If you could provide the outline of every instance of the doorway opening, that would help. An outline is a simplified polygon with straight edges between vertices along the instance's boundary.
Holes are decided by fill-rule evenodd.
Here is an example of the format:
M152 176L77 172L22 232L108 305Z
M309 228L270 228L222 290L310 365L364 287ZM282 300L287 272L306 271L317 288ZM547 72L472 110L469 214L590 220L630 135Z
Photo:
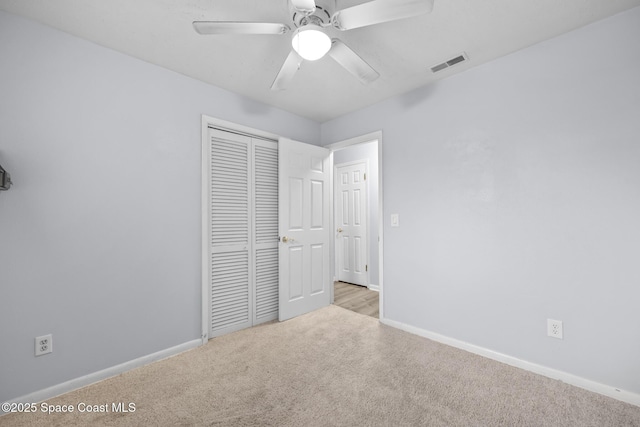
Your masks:
M365 287L369 290L379 292L378 305L379 319L383 318L383 286L382 261L383 253L382 162L382 135L379 131L325 146L332 150L333 180L333 221L334 231L332 269L334 276L334 295L331 301L335 302L337 292L344 294L344 286L337 282ZM351 294L356 295L357 289L353 289ZM367 305L371 305L370 298Z

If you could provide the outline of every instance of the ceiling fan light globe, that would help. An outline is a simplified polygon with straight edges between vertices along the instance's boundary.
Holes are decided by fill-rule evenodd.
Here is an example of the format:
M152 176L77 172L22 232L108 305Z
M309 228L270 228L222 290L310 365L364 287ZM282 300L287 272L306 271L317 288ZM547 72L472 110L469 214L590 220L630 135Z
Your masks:
M330 50L332 43L328 35L318 25L306 25L306 26L299 28L295 33L292 40L292 47L304 60L314 61L320 59Z

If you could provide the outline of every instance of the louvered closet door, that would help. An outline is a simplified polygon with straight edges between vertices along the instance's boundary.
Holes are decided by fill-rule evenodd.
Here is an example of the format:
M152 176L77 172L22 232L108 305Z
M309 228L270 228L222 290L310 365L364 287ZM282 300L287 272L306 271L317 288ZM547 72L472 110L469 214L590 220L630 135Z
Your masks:
M250 243L251 239L251 195L250 156L251 138L226 132L210 129L210 136L210 240L210 338L251 326L252 322L252 311L251 303L253 299Z
M276 142L263 140L210 128L209 167L210 175L209 202L210 234L210 265L209 270L210 292L210 338L278 318L279 303L278 236L278 146Z
M254 170L255 242L255 300L254 325L278 318L278 202L278 147L276 142L253 140L254 152Z

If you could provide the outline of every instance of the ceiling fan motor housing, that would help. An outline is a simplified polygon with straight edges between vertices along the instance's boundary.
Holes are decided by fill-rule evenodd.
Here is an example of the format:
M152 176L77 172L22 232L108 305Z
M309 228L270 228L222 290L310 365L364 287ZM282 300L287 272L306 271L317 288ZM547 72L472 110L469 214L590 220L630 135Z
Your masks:
M315 0L316 8L315 12L309 14L305 14L295 9L291 3L289 3L293 23L296 28L302 27L309 24L313 24L321 26L326 26L330 25L331 17L336 8L335 0Z

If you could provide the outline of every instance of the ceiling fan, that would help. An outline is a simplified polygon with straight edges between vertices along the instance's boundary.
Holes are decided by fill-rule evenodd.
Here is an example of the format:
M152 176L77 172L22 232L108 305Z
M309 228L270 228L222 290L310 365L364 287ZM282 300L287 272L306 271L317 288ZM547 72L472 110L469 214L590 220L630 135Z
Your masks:
M335 0L289 0L293 26L292 49L272 84L271 90L283 90L292 79L304 60L313 61L321 58L327 54L366 85L379 77L379 73L338 38L331 38L327 33L328 28L332 28L343 31L411 17L431 12L434 0L374 0L340 10L335 10ZM246 34L255 35L281 35L290 32L292 27L283 23L223 21L194 21L193 25L198 34L209 35L231 34L240 35Z

